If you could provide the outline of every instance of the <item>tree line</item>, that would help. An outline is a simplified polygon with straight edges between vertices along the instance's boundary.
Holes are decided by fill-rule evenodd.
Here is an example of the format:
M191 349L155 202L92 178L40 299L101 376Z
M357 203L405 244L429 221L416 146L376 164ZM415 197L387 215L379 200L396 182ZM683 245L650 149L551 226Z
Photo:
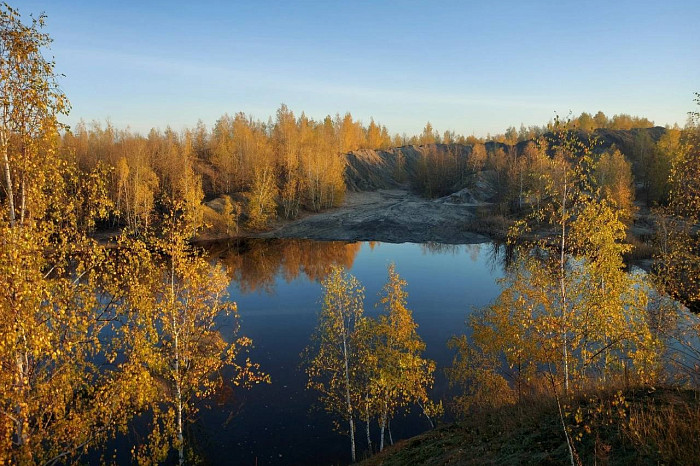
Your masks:
M603 111L598 111L594 116L587 112L583 112L578 116L572 116L568 119L571 126L584 132L589 133L599 129L622 130L629 130L637 128L649 128L654 126L654 123L646 118L622 113L608 117ZM518 129L513 126L508 127L503 134L497 134L492 137L487 137L487 139L512 145L522 142L537 139L550 131L554 121L550 121L547 125L525 127L522 123Z
M468 185L469 175L484 169L496 171L499 196L509 198L514 184L523 185L525 165L534 155L521 143L537 141L547 133L547 126L527 133L527 139L497 138L486 144L484 139L459 136L449 132L442 136L428 123L420 135L410 137L390 136L387 129L372 121L365 127L348 113L315 121L302 114L298 117L283 104L277 111L275 119L262 122L242 113L222 116L209 131L201 122L194 127L177 133L168 127L163 131L152 129L146 136L94 122L89 125L81 122L74 128L65 130L60 137L59 151L67 158L74 159L79 171L98 179L111 204L108 224L136 229L150 226L161 212L160 201L167 196L180 198L190 206L190 210L219 234L234 234L239 228L264 229L276 218L293 219L303 209L314 212L341 204L345 193L345 162L343 154L363 148L381 150L408 145L430 146L414 171L406 172L406 166L398 161L395 176L397 182L410 181L417 191L429 197L446 195ZM658 145L641 131L633 146L621 149L629 156L640 160L635 164L649 194L649 203L664 197L663 175L669 166L667 155L677 142L679 130L672 130ZM645 119L629 117L630 123L644 127L648 123ZM626 127L630 125L608 124L606 128ZM582 128L578 118L569 124Z
M415 189L427 197L440 197L465 189L472 191L488 186L492 189L491 199L496 205L495 212L505 216L519 218L533 208L537 210L542 204L550 161L554 154L550 149L550 140L554 135L551 128L536 140L527 140L511 145L494 142L476 143L466 147L456 146L437 146L424 154L410 178ZM656 131L642 129L614 131L608 130L582 131L570 120L560 124L577 133L577 137L591 145L591 156L595 162L594 175L597 183L607 194L609 198L625 208L623 216L627 224L632 221L637 211L635 200L649 208L665 206L671 202L671 168L675 159L684 148L685 135L690 129L669 128Z

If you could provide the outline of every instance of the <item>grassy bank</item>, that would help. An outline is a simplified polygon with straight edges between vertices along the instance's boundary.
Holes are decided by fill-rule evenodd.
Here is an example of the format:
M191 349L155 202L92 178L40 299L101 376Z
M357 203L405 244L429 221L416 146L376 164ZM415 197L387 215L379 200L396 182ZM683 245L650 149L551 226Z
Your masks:
M593 395L577 397L564 404L565 420L574 446L575 464L698 464L700 458L700 392L694 390L638 388L619 391L599 392ZM571 460L555 400L548 399L476 413L461 422L440 426L434 430L413 438L402 441L363 462L365 466L469 464L570 464Z

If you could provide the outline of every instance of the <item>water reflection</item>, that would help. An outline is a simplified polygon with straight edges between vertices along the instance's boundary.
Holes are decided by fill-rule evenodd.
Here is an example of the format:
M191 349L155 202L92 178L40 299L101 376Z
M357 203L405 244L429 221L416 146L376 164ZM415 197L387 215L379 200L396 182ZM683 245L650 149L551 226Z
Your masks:
M429 254L448 254L455 255L459 254L463 246L455 244L445 244L434 242L428 242L420 245L422 251L424 255ZM480 246L478 245L466 245L469 246Z
M330 241L326 242L302 239L268 239L250 238L207 245L208 256L226 267L229 278L238 285L240 292L245 293L258 291L274 293L278 277L289 283L302 276L312 282L320 282L327 276L332 266L341 266L347 269L352 269L356 258L364 243L372 251L383 243L376 242L358 242ZM468 257L471 262L484 262L492 273L504 269L512 258L512 248L504 244L492 243L457 245L429 242L418 245L423 255L435 255Z
M262 291L270 293L274 291L277 276L282 277L288 283L303 275L309 280L317 282L326 277L331 267L335 265L351 269L362 243L332 242L322 242L300 239L285 240L273 239L243 239L226 245L228 247L210 250L221 264L225 265L230 279L238 283L241 291L245 293L256 291Z
M307 345L316 325L322 291L320 283L333 264L346 267L365 287L365 313L376 317L378 296L386 280L386 265L394 261L397 270L407 282L408 305L418 326L418 333L426 344L425 357L437 363L435 386L430 395L433 399L447 398L448 385L443 373L453 356L445 343L450 336L464 332L464 320L473 306L482 306L494 299L499 290L496 280L502 276L501 248L487 244L451 246L413 244L324 242L305 240L269 240L256 239L209 245L209 257L226 265L231 279L229 290L240 311L242 332L253 339L255 346L249 355L271 375L273 383L247 392L237 391L233 399L222 398L217 409L202 411L201 416L211 443L204 456L213 464L230 462L230 458L237 458L238 464L340 464L349 461L347 439L333 431L333 419L323 411L309 411L316 401L316 394L306 390L307 377L299 368L300 354ZM420 412L416 412L391 424L394 438L407 438L428 428Z
M253 339L255 345L250 354L272 377L273 383L247 392L237 391L234 398L223 396L216 400L221 406L201 412L203 435L208 443L202 446L203 454L212 464L230 464L232 457L240 464L342 464L349 461L347 439L333 431L333 419L323 411L309 411L316 399L315 394L306 390L307 377L300 369L300 354L307 345L316 325L322 289L319 283L334 264L346 267L365 287L365 315L376 316L378 310L374 306L386 278L386 265L393 261L407 283L408 305L418 326L418 332L426 345L425 357L437 362L435 386L430 394L432 399L448 399L452 396L444 372L455 354L444 345L449 337L466 332L464 323L472 309L482 307L493 301L501 291L496 282L518 252L504 244L461 245L322 242L307 240L269 240L255 239L213 245L208 248L209 256L227 266L231 282L229 289L240 310L242 332ZM395 438L407 438L428 428L418 412L391 424ZM668 327L661 315L656 317L656 328ZM687 347L678 345L679 350L687 351ZM543 249L532 253L547 254ZM679 359L680 363L687 364L687 359Z

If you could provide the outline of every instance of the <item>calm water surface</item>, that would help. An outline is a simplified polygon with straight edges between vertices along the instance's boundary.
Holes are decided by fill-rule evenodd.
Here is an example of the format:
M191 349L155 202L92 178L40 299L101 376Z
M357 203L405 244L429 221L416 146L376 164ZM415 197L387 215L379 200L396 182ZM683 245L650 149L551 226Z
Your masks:
M452 355L445 345L449 337L464 331L466 318L473 308L487 304L497 296L499 289L495 281L503 275L502 256L492 244L450 246L410 244L319 242L303 240L253 240L228 248L211 249L211 254L229 267L231 278L229 289L231 299L237 302L241 318L241 334L253 338L255 347L250 356L272 377L272 384L235 391L229 396L214 402L200 413L201 422L194 426L200 452L210 462L216 464L345 464L349 462L349 439L333 430L333 419L315 406L316 394L305 390L306 379L300 365L300 356L315 328L321 294L320 282L329 266L335 264L344 265L365 287L365 309L367 314L376 316L378 295L385 282L387 264L394 262L399 273L408 283L408 303L426 346L425 356L437 361L436 382L432 395L435 400L446 395L447 387L443 369L450 364ZM399 415L392 423L393 439L410 437L429 428L427 421L413 412L405 416ZM362 457L365 446L364 424L360 424L358 455ZM378 439L378 428L374 425L373 435Z

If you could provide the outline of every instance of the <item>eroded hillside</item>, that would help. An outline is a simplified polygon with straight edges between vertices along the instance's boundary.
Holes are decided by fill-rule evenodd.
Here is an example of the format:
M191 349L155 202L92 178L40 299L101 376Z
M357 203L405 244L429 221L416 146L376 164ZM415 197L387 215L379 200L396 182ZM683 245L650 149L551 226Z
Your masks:
M305 216L262 235L266 237L285 237L327 240L374 240L390 242L414 242L473 243L504 236L510 218L517 214L517 209L525 202L533 202L529 198L523 201L523 187L518 194L504 179L515 164L527 154L529 141L512 146L489 141L480 148L473 145L450 144L411 145L382 150L363 149L345 154L345 181L347 188L346 199L342 206L323 212ZM655 142L666 132L665 128L625 130L597 130L592 135L597 141L594 151L600 153L617 147L634 166L640 162L634 152L641 136ZM502 154L503 160L488 160L493 154Z

